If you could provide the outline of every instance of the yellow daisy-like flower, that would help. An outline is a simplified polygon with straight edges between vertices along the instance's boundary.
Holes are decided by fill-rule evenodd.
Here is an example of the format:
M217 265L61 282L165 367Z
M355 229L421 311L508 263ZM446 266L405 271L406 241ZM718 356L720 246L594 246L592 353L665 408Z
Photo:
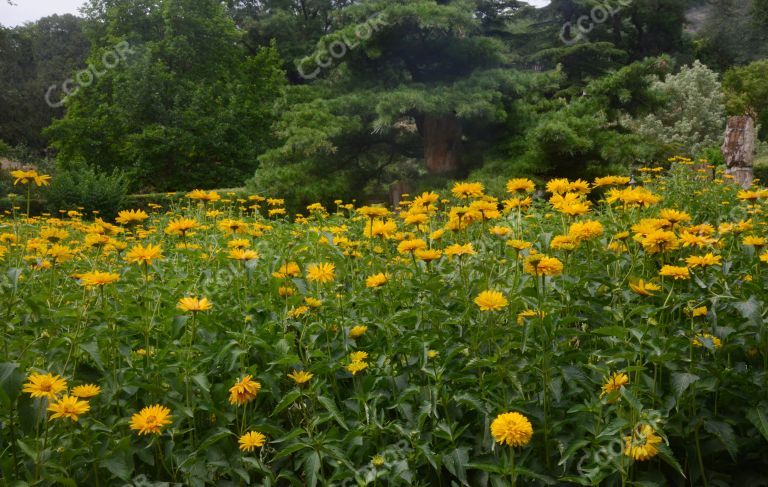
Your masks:
M655 292L661 290L661 286L654 284L650 282L645 282L642 278L634 283L630 282L629 286L632 291L639 295L644 296L653 296Z
M655 432L651 426L645 424L637 427L633 432L632 436L624 437L625 443L624 455L629 457L637 461L645 461L657 455L658 451L658 445L662 440Z
M80 284L85 287L102 286L116 282L120 278L119 274L106 272L92 271L80 275Z
M516 178L509 180L506 184L506 188L508 192L513 194L517 192L521 192L532 193L535 191L535 186L534 182L529 179L525 178Z
M718 349L722 346L722 341L717 337L708 333L700 333L695 336L692 340L692 345L696 347L704 347L706 343L711 343L713 348Z
M130 428L137 431L138 435L156 434L160 434L163 427L171 423L172 418L170 408L158 404L143 408L140 412L133 415L130 422Z
M475 252L472 242L463 245L461 244L454 244L449 246L444 249L444 254L450 257L457 256L476 255L476 250Z
M386 274L382 273L379 273L374 275L370 276L366 279L366 286L369 288L376 288L382 286L388 282L388 278Z
M351 328L349 332L349 337L352 338L357 338L365 334L368 328L367 326L359 325Z
M206 311L211 309L213 305L207 298L189 297L184 297L179 300L176 307L182 311L193 312Z
M302 385L308 382L313 378L313 374L306 371L302 371L294 370L293 372L288 374L288 377L292 379L297 385Z
M368 368L369 364L364 361L354 361L350 363L344 368L354 376Z
M90 410L90 406L88 402L79 400L76 396L65 395L60 399L53 403L48 407L48 411L52 412L51 419L69 419L73 421L78 421L78 417Z
M257 448L263 447L266 442L266 436L259 432L254 431L250 431L242 435L239 439L239 447L241 451L250 452Z
M484 194L484 187L482 183L474 182L476 183L468 182L458 182L460 183L455 183L451 190L453 195L458 198L462 198L479 197Z
M711 253L707 253L706 255L700 256L690 256L686 258L686 262L690 268L703 267L717 265L721 265L722 260L722 256L717 255L717 256Z
M670 277L676 280L685 280L690 279L690 275L688 267L673 266L669 265L664 265L658 274L663 277Z
M368 359L369 355L367 352L363 351L357 351L350 353L349 357L351 362L359 362L364 361Z
M535 317L545 318L546 314L545 312L538 312L534 310L527 309L522 311L517 314L516 321L517 325L523 325L527 319Z
M288 262L281 265L277 271L273 272L273 276L277 278L283 279L289 277L296 277L300 276L301 272L299 265L295 262Z
M602 387L601 398L614 392L619 390L630 382L629 376L623 372L615 372L607 378Z
M435 249L419 249L414 252L415 258L422 261L429 262L440 259L442 255L442 251Z
M504 308L508 305L508 301L501 292L491 290L487 290L482 292L476 297L474 301L481 311L497 311Z
M580 241L583 240L590 240L602 236L604 232L603 226L599 221L591 220L573 223L569 229L568 236Z
M515 412L510 412L501 414L494 419L490 427L491 433L497 443L515 447L525 446L530 442L533 433L533 429L529 420L522 414Z
M49 373L45 374L32 373L28 378L28 382L24 384L22 391L28 393L34 398L41 398L54 399L63 391L67 388L67 381L60 376Z
M171 221L166 227L165 233L172 235L178 235L185 236L190 231L199 227L199 223L195 220L187 218L180 218Z
M412 253L418 250L425 249L427 248L427 244L424 240L420 239L413 239L409 240L404 240L399 243L397 249L399 253L404 254L408 253Z
M563 270L563 263L558 259L553 257L549 257L539 254L535 254L528 257L524 263L524 271L530 274L540 276L556 276L561 274Z
M331 263L316 263L314 264L310 264L307 268L307 280L320 283L327 283L332 282L335 278L335 265Z
M131 225L141 223L149 218L148 214L142 210L123 210L118 213L118 217L114 220L117 222L124 225Z
M691 317L695 317L706 316L708 312L708 308L706 306L703 306L692 309L690 312Z
M242 379L237 381L229 390L230 394L229 403L235 405L243 405L255 399L261 388L261 384L259 382L252 380L252 375L245 375Z
M641 241L644 250L650 254L662 253L676 249L679 245L678 240L674 232L662 230L657 230L647 234Z
M745 236L742 241L742 244L746 246L753 246L757 248L763 247L768 243L768 239L763 237L751 236Z
M73 396L84 399L94 397L101 393L101 387L97 385L93 384L85 384L83 385L77 386L72 389L71 394Z
M259 253L253 250L237 248L234 248L229 251L229 258L234 260L245 261L249 261L259 259L260 257Z
M162 249L160 245L147 244L146 246L139 244L135 246L126 254L125 259L127 263L144 264L151 265L153 261L162 258Z

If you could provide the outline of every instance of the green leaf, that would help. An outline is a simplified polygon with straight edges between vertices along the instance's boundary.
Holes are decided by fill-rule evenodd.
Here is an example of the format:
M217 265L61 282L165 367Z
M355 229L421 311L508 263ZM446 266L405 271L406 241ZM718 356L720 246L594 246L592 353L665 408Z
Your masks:
M718 438L725 447L732 459L733 459L735 462L738 448L733 428L728 424L724 422L710 420L704 422L704 429Z
M659 453L658 456L666 463L674 469L684 478L686 478L685 474L680 464L674 457L671 451L667 445L661 442L658 446Z
M343 428L348 431L349 429L339 411L336 406L335 402L331 399L324 396L319 396L318 400L332 416L339 424Z
M283 397L276 407L272 414L273 416L279 413L292 404L301 394L299 390L294 390L282 396Z
M758 407L748 411L746 415L747 419L753 424L768 442L768 412L766 412L765 408L761 409Z
M603 327L592 330L592 333L598 335L615 337L620 339L624 339L627 333L627 329L623 327L617 326L612 326L608 327Z
M672 373L671 378L673 388L675 393L675 397L679 399L687 388L692 384L700 379L698 375L687 373L679 373L675 372L677 373Z
M312 451L307 454L304 462L305 466L304 471L306 478L307 485L310 487L315 487L317 484L317 475L320 469L321 465L321 461L319 453L316 451Z
M101 466L109 471L118 478L126 482L131 480L134 468L134 467L131 455L119 455L107 459L101 462Z
M210 384L207 378L204 374L197 374L192 377L193 381L202 389L206 392L210 392Z
M10 362L0 363L0 398L6 406L10 406L17 398L24 380L24 373L19 369L19 364Z

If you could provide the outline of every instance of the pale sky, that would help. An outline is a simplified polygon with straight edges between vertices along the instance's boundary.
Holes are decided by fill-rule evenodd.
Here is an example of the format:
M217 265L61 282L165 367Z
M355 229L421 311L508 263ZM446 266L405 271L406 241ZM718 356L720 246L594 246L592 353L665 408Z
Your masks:
M0 24L6 27L12 27L47 16L55 14L62 14L69 13L78 15L77 9L84 3L84 0L13 0L14 6L8 5L7 0L0 0ZM550 0L527 0L531 5L542 6L548 4Z

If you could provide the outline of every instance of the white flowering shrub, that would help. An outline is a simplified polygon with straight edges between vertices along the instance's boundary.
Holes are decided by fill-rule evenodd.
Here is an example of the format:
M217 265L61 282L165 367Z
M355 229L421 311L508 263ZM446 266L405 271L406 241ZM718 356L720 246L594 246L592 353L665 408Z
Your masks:
M659 145L664 152L696 154L707 147L719 146L722 141L726 120L722 87L717 74L699 61L695 61L693 65L683 67L678 74L668 76L663 81L659 79L653 82L653 87L664 101L661 108L642 118L624 120L624 125L636 133Z

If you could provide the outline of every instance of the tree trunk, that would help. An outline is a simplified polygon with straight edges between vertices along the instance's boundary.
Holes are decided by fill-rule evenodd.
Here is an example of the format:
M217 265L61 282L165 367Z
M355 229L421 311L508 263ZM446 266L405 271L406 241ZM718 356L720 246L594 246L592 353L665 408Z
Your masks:
M753 170L753 163L756 139L755 122L751 116L745 115L741 116L732 116L728 118L724 142L721 148L726 164L726 175L731 175L734 181L742 187L747 188L751 186L754 177Z
M455 114L445 115L425 115L423 123L423 133L426 165L431 174L443 174L456 172L460 165L462 130L461 124Z
M391 184L389 189L390 191L390 202L393 207L397 208L400 203L403 199L404 194L410 193L411 189L410 183L406 180L398 180Z

